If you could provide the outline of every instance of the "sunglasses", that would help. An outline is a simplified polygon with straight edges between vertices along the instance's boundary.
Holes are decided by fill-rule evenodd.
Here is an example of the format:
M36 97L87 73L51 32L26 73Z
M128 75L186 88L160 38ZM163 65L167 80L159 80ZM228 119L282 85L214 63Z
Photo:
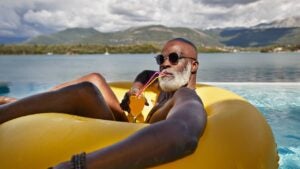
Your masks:
M172 53L171 53L167 56L165 57L161 54L156 56L155 58L158 65L159 65L163 64L166 59L168 59L171 64L174 65L178 64L179 59L187 58L185 59L191 59L197 62L198 63L196 59L190 57L186 57L178 55L178 54L174 52Z

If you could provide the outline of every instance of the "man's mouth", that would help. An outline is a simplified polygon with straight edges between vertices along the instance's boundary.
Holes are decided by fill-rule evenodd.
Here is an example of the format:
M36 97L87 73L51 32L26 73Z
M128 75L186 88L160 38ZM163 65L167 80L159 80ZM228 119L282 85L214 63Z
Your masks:
M162 71L161 73L161 77L167 77L174 76L173 73L166 71Z

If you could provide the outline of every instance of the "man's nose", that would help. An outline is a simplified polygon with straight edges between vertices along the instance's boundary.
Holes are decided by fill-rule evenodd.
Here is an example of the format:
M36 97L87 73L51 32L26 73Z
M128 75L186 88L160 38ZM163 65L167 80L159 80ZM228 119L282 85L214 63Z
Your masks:
M164 60L164 61L160 66L160 71L161 71L170 67L171 67L171 63L170 63L169 59L168 59Z
M163 63L162 62L161 66L171 66L171 65L170 61L168 57L165 57Z

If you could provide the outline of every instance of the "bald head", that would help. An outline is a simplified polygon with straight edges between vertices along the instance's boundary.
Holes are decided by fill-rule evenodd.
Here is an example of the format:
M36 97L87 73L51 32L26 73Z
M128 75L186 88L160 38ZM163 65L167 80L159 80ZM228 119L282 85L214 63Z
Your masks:
M169 41L179 41L187 44L193 47L196 52L197 52L197 47L190 41L184 38L176 38Z
M166 51L167 48L170 48L170 46L173 46L181 49L176 49L182 54L186 57L190 57L193 58L197 60L197 53L198 55L197 47L190 41L186 39L182 38L176 38L168 41L165 45L163 49L163 51Z

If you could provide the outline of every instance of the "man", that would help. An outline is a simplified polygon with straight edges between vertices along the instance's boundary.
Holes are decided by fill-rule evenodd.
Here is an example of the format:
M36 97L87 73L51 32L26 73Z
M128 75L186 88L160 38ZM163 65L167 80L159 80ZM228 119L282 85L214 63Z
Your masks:
M193 153L204 130L206 123L206 114L201 101L194 90L196 87L196 73L198 68L197 53L196 47L190 42L182 38L179 38L168 41L165 45L160 56L159 54L156 59L161 71L165 76L159 78L159 85L162 91L158 99L158 104L154 106L146 120L152 125L142 129L126 139L114 145L86 154L75 155L71 160L60 164L54 168L58 169L63 168L86 168L90 169L97 168L145 168L172 161ZM109 120L127 121L126 116L113 92L100 74L92 74L58 86L49 92L36 95L7 104L0 106L0 123L22 116L30 114L53 111ZM133 86L139 88L143 86L141 82L136 81Z

